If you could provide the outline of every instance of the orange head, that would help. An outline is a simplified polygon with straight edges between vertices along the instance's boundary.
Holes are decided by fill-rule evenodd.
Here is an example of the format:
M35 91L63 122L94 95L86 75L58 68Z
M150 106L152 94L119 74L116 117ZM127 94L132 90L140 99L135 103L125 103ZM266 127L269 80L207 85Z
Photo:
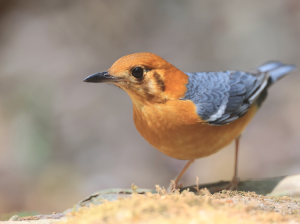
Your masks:
M108 71L97 73L88 77L83 81L88 82L104 82L111 83L125 90L130 96L134 104L141 106L150 103L163 103L169 100L175 100L183 97L186 91L186 85L188 81L188 76L162 58L152 53L148 53L137 53L124 56L115 62Z

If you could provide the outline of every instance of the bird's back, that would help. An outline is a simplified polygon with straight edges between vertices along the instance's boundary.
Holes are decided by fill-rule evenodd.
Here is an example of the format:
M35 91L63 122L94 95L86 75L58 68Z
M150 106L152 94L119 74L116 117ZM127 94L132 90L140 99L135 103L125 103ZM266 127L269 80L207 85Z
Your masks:
M187 85L187 92L182 100L190 100L197 106L197 113L203 120L212 125L224 125L238 119L246 114L252 104L257 103L259 107L266 97L268 87L281 78L292 71L296 68L294 65L286 65L279 62L271 61L260 66L255 70L251 72L237 71L213 72L186 73L189 77L189 81Z

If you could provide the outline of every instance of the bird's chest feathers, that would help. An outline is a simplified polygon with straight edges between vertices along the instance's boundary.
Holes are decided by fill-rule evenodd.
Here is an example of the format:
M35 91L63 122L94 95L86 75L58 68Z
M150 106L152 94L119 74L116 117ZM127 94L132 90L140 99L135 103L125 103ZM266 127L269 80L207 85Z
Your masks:
M191 101L187 101L175 100L173 101L169 100L164 103L158 104L149 104L142 107L134 105L134 121L136 126L140 132L153 132L158 133L163 132L167 130L172 132L172 129L177 130L184 126L196 124L202 121L198 115L197 115L195 106Z
M227 125L218 126L214 126L204 123L199 117L196 112L196 108L192 102L188 100L184 101L179 100L177 101L168 101L164 104L158 104L141 107L134 106L134 119L135 125L140 134L153 146L168 156L179 159L192 159L204 157L214 153L226 146L239 135L251 119L256 111L253 107L245 116Z
M144 107L140 107L134 106L134 119L135 125L140 134L152 145L159 150L164 151L164 148L170 148L170 145L178 145L186 144L196 132L192 127L201 123L201 118L197 115L195 105L190 101L184 101L179 100L175 101L168 101L164 104L146 105ZM199 137L199 132L197 134Z

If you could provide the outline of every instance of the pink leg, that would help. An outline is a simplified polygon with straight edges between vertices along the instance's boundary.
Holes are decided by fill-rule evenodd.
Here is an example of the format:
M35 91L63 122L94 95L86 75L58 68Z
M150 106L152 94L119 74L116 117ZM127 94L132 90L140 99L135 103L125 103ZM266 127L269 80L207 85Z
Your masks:
M235 139L235 162L234 171L234 175L231 181L227 186L223 187L211 187L209 190L212 192L217 192L223 190L237 190L238 188L238 181L239 183L238 176L238 157L239 143L241 135Z
M168 188L168 192L169 192L175 188L175 189L179 188L179 187L178 183L184 174L190 166L195 160L196 159L191 159L193 160L188 160L177 176L175 178L173 182L171 182Z
M242 136L238 136L235 140L235 160L234 175L232 180L229 185L229 190L237 190L238 188L238 173L237 175L238 171L238 155L239 145L240 137Z

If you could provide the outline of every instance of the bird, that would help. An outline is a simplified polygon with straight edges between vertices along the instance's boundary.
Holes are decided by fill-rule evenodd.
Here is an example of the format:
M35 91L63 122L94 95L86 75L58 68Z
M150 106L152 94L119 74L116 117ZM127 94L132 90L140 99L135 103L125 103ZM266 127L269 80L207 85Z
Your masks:
M244 130L261 106L266 97L269 87L286 75L296 69L295 65L282 63L278 61L269 61L250 71L229 70L217 72L183 72L167 61L154 53L142 52L124 56L119 59L106 71L96 73L85 78L83 82L96 83L107 83L112 84L124 90L131 98L133 105L133 119L137 130L146 141L161 152L170 157L181 160L188 160L168 189L180 188L179 181L191 164L197 159L214 154L235 141L235 155L234 174L230 183L223 189L234 190L238 188L238 155L240 138Z

